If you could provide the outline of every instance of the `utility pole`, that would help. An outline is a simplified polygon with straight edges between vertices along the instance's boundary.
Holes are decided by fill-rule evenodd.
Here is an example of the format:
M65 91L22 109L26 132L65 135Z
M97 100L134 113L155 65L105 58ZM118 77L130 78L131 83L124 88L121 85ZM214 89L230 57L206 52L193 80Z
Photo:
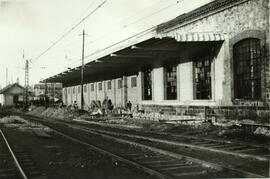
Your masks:
M26 110L28 103L28 94L29 80L29 62L27 59L25 62L25 84L24 99L24 107Z
M85 31L83 28L83 35L82 33L83 38L82 51L82 58L81 73L81 108L83 111L84 107L84 102L83 91L84 91L83 89L84 85L83 87L84 79L84 45L85 37L86 33L85 35Z
M53 104L54 106L55 98L55 83L53 83Z
M6 87L8 84L8 68L6 68Z
M45 92L44 90L45 95L45 99L44 104L45 102L45 107L46 109L48 105L47 102L47 80L45 78Z

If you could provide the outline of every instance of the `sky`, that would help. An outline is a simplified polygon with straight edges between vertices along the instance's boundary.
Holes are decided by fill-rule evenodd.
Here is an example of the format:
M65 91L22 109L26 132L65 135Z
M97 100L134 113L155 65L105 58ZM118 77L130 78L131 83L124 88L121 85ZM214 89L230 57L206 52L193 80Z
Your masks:
M20 84L24 86L24 67L26 59L30 60L29 80L31 85L37 83L41 80L56 74L65 70L69 67L76 67L80 62L82 51L82 30L85 29L87 35L85 37L85 56L92 53L149 28L172 19L182 14L214 0L123 0L0 0L0 87L4 87L6 84L15 82L19 79ZM40 55L61 37L69 31L72 27L84 18L86 19L45 53L41 57ZM86 18L85 17L98 8L95 12ZM97 8L102 3L101 7Z

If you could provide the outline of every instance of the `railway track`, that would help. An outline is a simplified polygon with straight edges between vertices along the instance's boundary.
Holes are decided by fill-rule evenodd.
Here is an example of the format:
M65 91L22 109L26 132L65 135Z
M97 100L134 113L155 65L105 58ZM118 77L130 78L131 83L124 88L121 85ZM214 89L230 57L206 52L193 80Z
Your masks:
M268 147L262 146L251 145L242 143L237 143L229 141L223 140L219 140L203 138L196 137L176 134L161 133L145 132L140 131L132 132L124 130L120 130L118 129L116 133L115 130L110 130L110 128L98 129L94 127L90 129L97 132L99 132L114 135L116 136L131 137L138 139L147 140L165 144L182 147L187 147L195 149L230 155L237 157L247 158L262 161L269 161L270 157L270 151Z
M46 175L38 170L35 164L31 158L31 155L25 150L24 146L15 146L17 145L12 146L5 135L3 131L0 128L0 147L1 145L0 152L0 178L3 179L47 179Z
M160 178L221 178L228 177L232 178L241 177L263 177L263 176L248 172L230 168L183 155L175 153L151 146L130 140L126 138L120 138L111 134L99 131L96 131L78 126L62 123L64 122L53 122L38 120L35 118L31 117L31 121L35 121L51 128L58 134L76 142L87 146L101 153L108 155L118 161L120 161L136 167L152 175L154 175Z

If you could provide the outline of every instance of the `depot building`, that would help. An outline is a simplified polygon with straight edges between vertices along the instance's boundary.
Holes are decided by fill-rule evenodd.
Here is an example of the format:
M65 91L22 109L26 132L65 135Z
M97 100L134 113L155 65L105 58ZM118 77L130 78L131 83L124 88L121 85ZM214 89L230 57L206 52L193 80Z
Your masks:
M215 0L188 13L183 14L179 11L179 16L172 20L145 31L122 42L98 52L91 56L91 61L84 65L84 83L83 87L84 109L88 108L92 100L98 100L102 101L107 97L112 100L113 106L118 107L125 106L129 100L134 107L148 111L169 108L182 108L188 106L216 106L221 107L258 106L265 107L269 98L270 77L269 56L269 0ZM47 82L63 82L63 104L70 105L76 100L80 107L81 95L81 67L77 67L46 79Z

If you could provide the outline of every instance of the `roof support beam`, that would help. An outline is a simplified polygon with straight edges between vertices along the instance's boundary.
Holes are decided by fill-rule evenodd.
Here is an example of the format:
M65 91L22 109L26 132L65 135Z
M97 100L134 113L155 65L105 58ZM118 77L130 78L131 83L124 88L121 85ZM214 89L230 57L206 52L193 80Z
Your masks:
M113 57L122 58L139 58L152 59L153 57L152 56L138 55L125 55L115 54L113 53L109 56Z
M174 48L162 47L164 48L160 47L156 48L144 47L135 46L131 46L131 49L136 50L142 50L157 51L180 51L176 48Z

